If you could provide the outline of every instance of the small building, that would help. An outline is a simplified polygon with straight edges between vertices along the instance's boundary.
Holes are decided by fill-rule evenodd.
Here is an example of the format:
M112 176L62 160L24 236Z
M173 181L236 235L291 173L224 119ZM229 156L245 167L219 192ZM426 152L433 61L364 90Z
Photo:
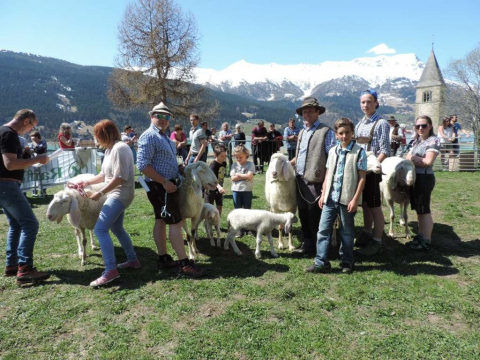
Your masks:
M432 50L416 88L415 118L421 115L428 115L432 120L434 129L437 129L442 122L443 117L445 117L446 87L443 77L433 50Z

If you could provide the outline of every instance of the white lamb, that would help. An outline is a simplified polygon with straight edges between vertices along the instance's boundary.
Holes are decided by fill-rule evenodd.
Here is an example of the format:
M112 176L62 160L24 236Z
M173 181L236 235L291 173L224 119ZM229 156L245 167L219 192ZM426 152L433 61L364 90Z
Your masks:
M92 231L95 225L102 207L106 199L106 195L102 197L97 201L92 200L87 197L83 197L78 190L67 188L56 193L49 205L47 211L47 218L51 221L62 222L63 216L67 215L68 220L75 230L75 235L78 245L78 254L81 260L81 265L86 265L86 255L85 248L87 240L86 241L85 229L90 230L90 238L92 251L98 249L94 244ZM88 180L96 176L91 174L82 174L71 179L70 183L76 183L82 180ZM93 192L101 189L105 183L88 186L84 189L86 193Z
M407 211L410 200L410 187L414 186L416 178L415 168L413 163L400 157L388 157L382 163L382 181L380 184L380 189L386 201L390 211L390 219L389 236L393 238L393 225L395 216L394 209L394 203L400 204L400 225L405 225L405 232L407 241L411 238L408 226L408 215Z
M261 259L260 245L262 241L262 235L266 234L269 241L271 255L276 258L278 257L273 245L273 241L271 233L274 228L283 224L285 233L290 233L292 227L292 223L297 221L297 219L293 213L289 212L280 214L276 214L268 211L261 210L239 209L234 209L227 217L229 232L225 241L224 246L225 250L228 250L230 242L234 251L238 255L242 255L242 253L238 248L235 241L235 234L241 229L256 231L256 248L255 255L257 259Z
M205 231L210 240L211 246L215 246L215 242L213 238L213 232L212 227L216 229L217 237L216 246L219 247L221 246L220 237L220 215L218 209L213 205L209 203L203 204L199 219L198 220L195 227L195 234L198 234L198 227L202 220L204 220Z
M268 169L266 173L265 182L265 194L266 200L270 207L271 212L276 213L281 213L290 212L295 214L297 209L296 189L295 170L288 160L286 156L280 153L274 153L271 157ZM283 241L282 224L279 229L278 249L283 249L284 245ZM291 252L294 248L292 240L292 233L289 231L288 247Z

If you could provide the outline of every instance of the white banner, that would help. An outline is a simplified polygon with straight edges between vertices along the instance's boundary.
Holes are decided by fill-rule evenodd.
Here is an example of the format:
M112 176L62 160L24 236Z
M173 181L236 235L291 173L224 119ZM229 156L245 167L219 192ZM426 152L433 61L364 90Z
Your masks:
M86 173L97 174L96 157L97 153L95 148L78 148L73 151L63 151L56 157L50 160L48 164L40 166L32 166L25 170L22 186L24 191L34 189L44 188L67 183L68 180L80 174Z

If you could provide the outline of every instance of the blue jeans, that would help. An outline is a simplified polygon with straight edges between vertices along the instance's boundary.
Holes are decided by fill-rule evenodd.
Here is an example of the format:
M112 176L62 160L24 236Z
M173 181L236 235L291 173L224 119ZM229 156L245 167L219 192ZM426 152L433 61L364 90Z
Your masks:
M6 266L25 265L33 265L33 253L34 245L39 228L39 224L34 214L30 205L24 195L18 182L12 181L0 181L0 204L8 220L10 226L7 237L6 256Z
M317 237L317 253L315 259L315 266L324 266L329 264L328 257L328 253L333 226L338 214L340 217L340 228L341 242L340 255L342 263L353 265L354 232L354 218L356 213L349 213L347 210L347 206L335 203L329 198L327 202L323 207Z
M207 150L205 150L203 154L201 156L199 160L199 161L206 162L207 158ZM197 155L194 155L192 153L189 159L188 164L193 164L195 159L196 159Z
M98 239L101 249L106 271L112 270L116 268L116 261L113 242L109 233L109 229L116 236L125 252L127 256L127 261L136 261L137 259L131 239L123 227L124 214L125 208L123 204L119 199L107 198L100 212L99 217L95 226L94 231Z
M233 197L234 207L235 209L242 208L247 209L251 209L252 200L253 196L253 192L249 191L240 192L238 191L233 191Z

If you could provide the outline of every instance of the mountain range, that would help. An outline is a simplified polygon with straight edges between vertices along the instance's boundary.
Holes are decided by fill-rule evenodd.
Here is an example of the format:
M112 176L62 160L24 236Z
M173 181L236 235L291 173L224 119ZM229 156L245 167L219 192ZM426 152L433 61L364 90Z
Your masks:
M415 99L415 88L425 65L413 54L360 58L349 61L335 62L329 61L315 65L304 64L292 65L270 64L266 65L250 64L242 60L220 71L202 68L196 68L197 83L207 88L210 101L218 100L221 108L218 118L211 125L219 127L222 122L244 122L249 118L261 118L273 123L284 124L293 116L303 97L310 95L317 97L328 110L321 118L330 125L337 117L344 116L354 119L362 118L358 98L361 90L374 87L379 93L381 105L379 111L383 114L403 114L405 119L412 118ZM122 127L129 122L139 130L149 125L146 109L133 109L127 112L115 109L106 96L107 80L113 68L98 66L81 66L63 60L4 50L0 51L0 120L7 122L19 108L32 108L39 114L47 136L54 136L61 122L83 121L87 124L93 124L103 118L113 119ZM187 119L176 119L186 124Z

